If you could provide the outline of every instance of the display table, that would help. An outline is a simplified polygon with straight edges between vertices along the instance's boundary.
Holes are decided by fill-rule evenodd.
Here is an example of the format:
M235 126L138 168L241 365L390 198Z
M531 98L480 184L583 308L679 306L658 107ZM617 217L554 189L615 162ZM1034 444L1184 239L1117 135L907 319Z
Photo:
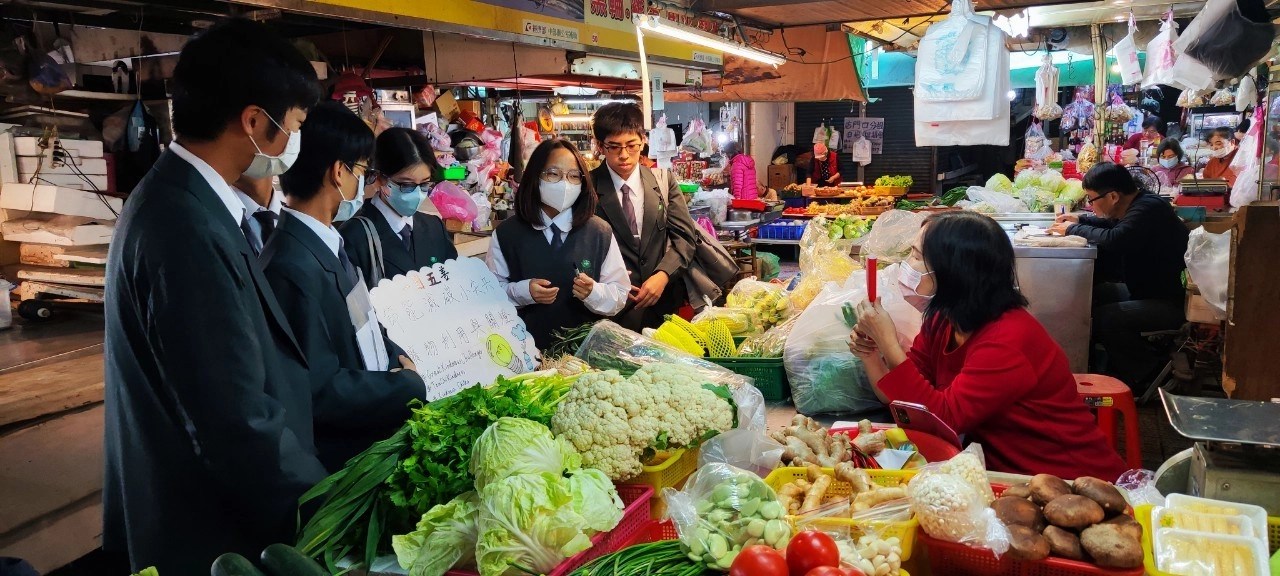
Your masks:
M103 315L95 312L66 311L47 323L19 323L11 330L0 333L0 463L0 493L9 496L0 500L0 556L21 557L45 574L99 548L102 529L103 421Z

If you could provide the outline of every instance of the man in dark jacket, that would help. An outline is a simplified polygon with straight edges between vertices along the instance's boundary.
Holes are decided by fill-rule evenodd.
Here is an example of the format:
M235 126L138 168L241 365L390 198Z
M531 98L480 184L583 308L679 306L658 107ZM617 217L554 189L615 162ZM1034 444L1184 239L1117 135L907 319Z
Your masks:
M640 153L646 143L642 110L633 104L613 103L601 107L593 117L592 126L598 149L604 152L605 162L592 173L598 197L597 214L611 225L630 275L632 293L628 305L615 319L622 326L637 331L645 327L657 328L663 321L664 315L673 314L685 303L687 293L682 278L695 256L697 231L677 182L668 176L662 184L655 172L639 163Z
M207 574L216 556L233 551L255 559L268 544L291 541L296 531L298 497L326 475L313 446L311 399L306 361L246 239L248 213L229 185L245 174L258 179L280 174L288 167L286 151L296 148L299 129L321 92L312 66L298 51L262 24L237 19L221 23L186 43L174 73L173 124L178 138L131 195L117 224L107 263L105 362L105 410L104 549L127 556L134 571L155 565L161 574Z
M1151 349L1142 333L1176 329L1185 323L1183 273L1189 232L1169 202L1154 194L1141 192L1127 168L1106 162L1092 168L1082 181L1087 200L1097 216L1062 215L1051 231L1083 237L1099 247L1099 257L1116 260L1124 277L1121 284L1100 284L1094 291L1093 338L1107 350L1108 369L1142 394L1164 362Z

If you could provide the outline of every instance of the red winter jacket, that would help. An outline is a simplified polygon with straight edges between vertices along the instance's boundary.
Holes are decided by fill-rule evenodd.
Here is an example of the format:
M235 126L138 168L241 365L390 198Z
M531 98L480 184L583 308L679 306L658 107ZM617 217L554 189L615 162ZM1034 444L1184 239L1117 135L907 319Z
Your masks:
M739 154L731 160L730 187L731 194L735 199L752 200L757 199L759 194L757 178L753 159L745 154Z

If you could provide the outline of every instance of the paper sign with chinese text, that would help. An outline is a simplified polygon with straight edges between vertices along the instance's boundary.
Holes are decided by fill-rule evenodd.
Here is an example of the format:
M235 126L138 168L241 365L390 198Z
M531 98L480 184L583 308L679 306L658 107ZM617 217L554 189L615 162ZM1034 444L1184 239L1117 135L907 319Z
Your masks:
M479 258L462 258L435 265L382 281L370 294L378 318L391 340L403 349L416 366L427 387L426 400L432 401L449 396L474 385L492 383L500 375L508 377L535 370L538 353L533 340L497 279Z
M844 152L852 152L853 143L859 138L865 138L872 143L872 154L878 155L883 153L884 130L884 118L876 118L846 117L844 120L843 139L842 143Z

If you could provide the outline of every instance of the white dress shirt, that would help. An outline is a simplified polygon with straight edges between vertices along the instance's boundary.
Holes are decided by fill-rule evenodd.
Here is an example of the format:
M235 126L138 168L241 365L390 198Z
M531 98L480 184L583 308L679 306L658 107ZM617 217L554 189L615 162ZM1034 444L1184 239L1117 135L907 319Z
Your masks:
M283 193L273 188L272 195L268 205L264 207L258 204L256 200L238 188L232 186L233 191L244 206L248 226L255 236L260 247L264 244L261 224L253 215L261 211L270 211L278 217L283 206Z
M218 198L226 207L234 225L238 228L246 216L246 211L244 205L236 195L232 187L206 162L176 142L173 142L168 148L185 161L192 165L207 182Z
M624 206L622 198L622 187L625 183L630 189L630 195L637 228L636 238L640 239L643 233L644 213L645 203L643 189L643 181L641 175L641 166L637 165L629 178L624 179L607 166L608 172L612 179L619 200L620 206Z
M407 226L412 233L413 228L413 216L406 217L400 214L390 207L386 201L380 196L375 196L372 201L379 211L384 217L392 230L395 234L399 235L402 229Z
M611 317L620 312L626 305L631 286L628 274L615 237L611 233L609 249L600 269L600 279L594 283L591 293L583 302L589 310L602 316ZM517 308L535 304L530 292L528 279L517 282L509 282L510 270L501 249L497 235L493 233L486 263ZM573 215L570 207L552 219L541 211L542 223L533 227L541 231L549 246L552 240L550 225L554 223L561 231L561 241L565 241L572 227ZM571 285L560 289L573 291Z
M317 235L335 257L337 259L343 240L341 234L331 225L327 226L308 214L287 208L282 209L304 224Z

